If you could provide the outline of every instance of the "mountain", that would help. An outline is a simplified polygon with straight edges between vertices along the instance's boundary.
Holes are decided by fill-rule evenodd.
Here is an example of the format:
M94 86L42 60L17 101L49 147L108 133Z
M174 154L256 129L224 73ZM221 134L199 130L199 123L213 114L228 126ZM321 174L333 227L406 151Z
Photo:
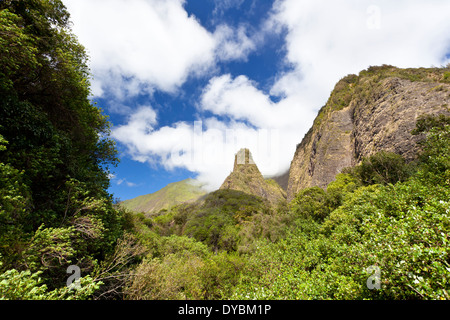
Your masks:
M288 172L271 179L265 179L254 162L249 149L241 149L235 156L234 169L223 183L219 190L229 189L240 191L266 199L274 204L283 199L292 200L299 191L307 187L318 186L324 189L343 168L355 166L364 158L383 150L394 152L403 156L409 161L413 160L419 149L417 142L424 137L411 134L419 117L426 114L450 114L449 106L450 100L450 73L448 68L434 68L400 69L392 66L385 65L367 68L356 75L348 75L337 83L326 104L321 108L312 126L297 148ZM192 181L187 180L171 184L160 191L123 202L123 206L135 211L154 212L184 202L193 202L207 193L200 186L192 185Z
M163 209L167 209L175 205L188 202L194 202L203 196L208 193L203 189L201 184L192 179L188 179L179 182L175 182L168 185L162 189L154 193L137 197L137 198L132 199L121 202L122 206L132 211L139 212L150 213L157 212Z
M279 201L286 198L286 194L283 189L279 186L277 182L271 179L264 179L264 178L253 160L251 153L249 149L241 149L235 156L233 171L231 173L225 180L219 190L224 190L228 189L240 191L266 199L273 204L275 204Z
M272 181L273 180L278 183L279 186L286 192L288 187L289 177L289 170L286 171L286 172L280 175L272 177Z
M417 141L424 136L413 136L411 132L415 127L417 118L425 114L449 114L450 92L450 73L448 68L438 68L400 69L390 66L385 65L378 67L371 67L357 75L350 75L342 79L337 83L326 104L320 111L311 128L298 146L290 166L287 190L287 197L289 201L302 189L314 186L325 188L343 168L358 165L363 158L382 150L394 152L403 156L409 161L413 160L418 151Z

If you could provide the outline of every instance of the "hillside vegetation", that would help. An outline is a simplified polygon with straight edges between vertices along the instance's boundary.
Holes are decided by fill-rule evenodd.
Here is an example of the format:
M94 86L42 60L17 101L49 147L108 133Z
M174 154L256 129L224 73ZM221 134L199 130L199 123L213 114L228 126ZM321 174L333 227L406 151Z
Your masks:
M292 210L305 218L296 219L297 226L286 239L277 243L263 242L256 255L252 256L247 277L233 297L303 299L448 299L449 279L449 202L448 157L438 164L429 158L425 160L425 154L441 151L448 151L448 147L436 144L436 136L449 138L448 125L444 131L434 130L429 137L428 146L416 171L406 181L393 184L399 172L410 172L411 168L401 167L401 158L391 155L381 154L366 160L363 165L338 176L328 187L326 192L318 188L304 189L293 201ZM370 290L367 284L376 267L380 270L379 289ZM250 287L259 288L251 294L247 294ZM441 169L430 168L437 164Z
M112 197L107 191L109 184L107 166L113 166L118 162L114 142L108 138L109 123L101 110L90 102L89 73L85 51L71 32L69 14L60 0L0 1L0 299L84 299L102 296L115 287L112 274L125 264L124 260L111 265L119 251L118 242L133 244L133 238L124 231L124 212L113 207ZM77 283L80 290L71 290L67 285L68 277L77 270L81 271Z
M167 209L173 206L180 204L194 201L205 195L207 192L203 189L201 184L192 179L188 179L178 182L172 183L157 192L121 202L120 205L125 208L132 211L147 213L159 212L160 210Z
M211 194L201 203L176 207L153 218L132 216L134 228L150 251L135 271L135 276L124 291L124 297L131 299L449 299L450 275L450 216L450 117L441 116L420 118L415 134L426 134L427 138L422 144L423 150L417 162L407 163L401 156L387 152L381 152L363 160L361 165L344 170L325 190L317 187L307 188L298 193L292 202L274 207L261 199L234 190L221 190Z

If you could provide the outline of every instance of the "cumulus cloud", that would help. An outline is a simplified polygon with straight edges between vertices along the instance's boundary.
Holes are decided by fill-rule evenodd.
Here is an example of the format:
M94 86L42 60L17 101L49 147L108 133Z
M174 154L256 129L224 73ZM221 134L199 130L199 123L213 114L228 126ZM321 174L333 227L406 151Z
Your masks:
M306 102L302 97L293 94L277 103L273 102L268 94L258 89L258 84L243 75L239 76L234 79L228 74L212 78L207 86L204 90L201 99L200 108L205 111L210 111L217 115L226 116L234 120L243 121L250 123L254 126L260 128L287 129L305 124L304 120L310 121L315 115L315 111L307 108L302 108L302 104Z
M151 94L156 90L173 93L192 75L197 76L205 74L213 68L218 60L244 59L254 48L252 41L247 35L243 25L235 29L226 25L220 25L213 34L205 29L193 15L189 16L184 8L185 0L64 0L74 22L73 29L87 49L91 59L90 64L94 76L92 87L94 96L103 96L106 90L114 97L122 100L144 93Z
M91 59L91 65L95 76L94 81L95 94L101 95L103 89L111 87L112 79L117 90L121 89L135 91L139 91L144 86L170 92L183 83L191 72L200 72L212 64L215 44L214 38L199 23L194 17L188 15L183 6L183 0L65 0L64 2L68 8L74 22L73 30L88 49Z
M247 33L246 28L242 25L236 29L224 24L220 24L216 29L214 33L214 37L216 41L216 55L218 59L222 61L237 60L245 60L250 52L254 51L256 47L255 39L252 39Z

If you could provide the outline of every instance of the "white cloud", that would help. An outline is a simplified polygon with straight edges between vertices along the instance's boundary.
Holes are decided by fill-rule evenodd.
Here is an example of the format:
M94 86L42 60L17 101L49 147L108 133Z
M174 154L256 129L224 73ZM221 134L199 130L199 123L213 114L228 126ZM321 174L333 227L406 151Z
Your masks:
M73 23L73 30L81 42L87 49L91 59L90 64L94 76L92 87L94 96L103 96L106 90L116 98L123 100L141 93L152 93L156 90L174 93L191 75L197 76L203 75L214 67L217 60L243 59L255 48L242 25L236 29L223 25L219 26L215 33L211 33L202 26L194 16L189 16L184 7L185 0L64 0L64 4L68 7Z
M239 7L243 4L244 0L214 0L215 6L214 12L213 12L215 15L222 14L226 11L232 8L241 8Z
M218 59L223 61L234 60L245 60L250 52L254 51L256 49L256 45L255 40L248 36L246 28L242 25L236 29L224 24L217 26L214 35L216 42L216 54Z
M109 178L114 181L116 185L120 186L121 185L124 183L129 187L134 187L139 186L136 183L130 182L125 179L126 178L121 179L117 179L116 175Z
M100 86L103 90L111 79L118 80L124 77L134 78L132 87L136 88L141 84L147 84L157 89L170 92L183 83L191 72L199 72L213 63L213 53L215 46L215 41L211 34L204 29L194 17L188 15L183 7L184 1L179 0L63 0L68 8L74 22L73 30L88 49L91 59L91 64L95 78L94 83L98 95ZM127 81L119 81L118 86L127 85Z

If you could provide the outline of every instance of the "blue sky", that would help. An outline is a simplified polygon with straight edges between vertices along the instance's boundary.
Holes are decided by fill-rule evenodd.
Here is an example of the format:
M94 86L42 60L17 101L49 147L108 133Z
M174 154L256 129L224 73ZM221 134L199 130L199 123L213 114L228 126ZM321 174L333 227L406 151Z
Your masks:
M63 0L71 14L74 32L89 53L92 76L92 97L110 118L112 125L112 138L116 140L121 162L113 171L110 190L114 196L123 200L157 191L169 183L189 178L199 179L210 190L217 189L232 169L234 153L243 147L249 147L263 175L271 176L285 172L290 165L296 146L310 127L318 111L325 103L336 82L347 74L356 73L372 65L390 64L400 67L421 67L442 66L450 63L450 2L443 0L370 0L317 1L312 0Z

